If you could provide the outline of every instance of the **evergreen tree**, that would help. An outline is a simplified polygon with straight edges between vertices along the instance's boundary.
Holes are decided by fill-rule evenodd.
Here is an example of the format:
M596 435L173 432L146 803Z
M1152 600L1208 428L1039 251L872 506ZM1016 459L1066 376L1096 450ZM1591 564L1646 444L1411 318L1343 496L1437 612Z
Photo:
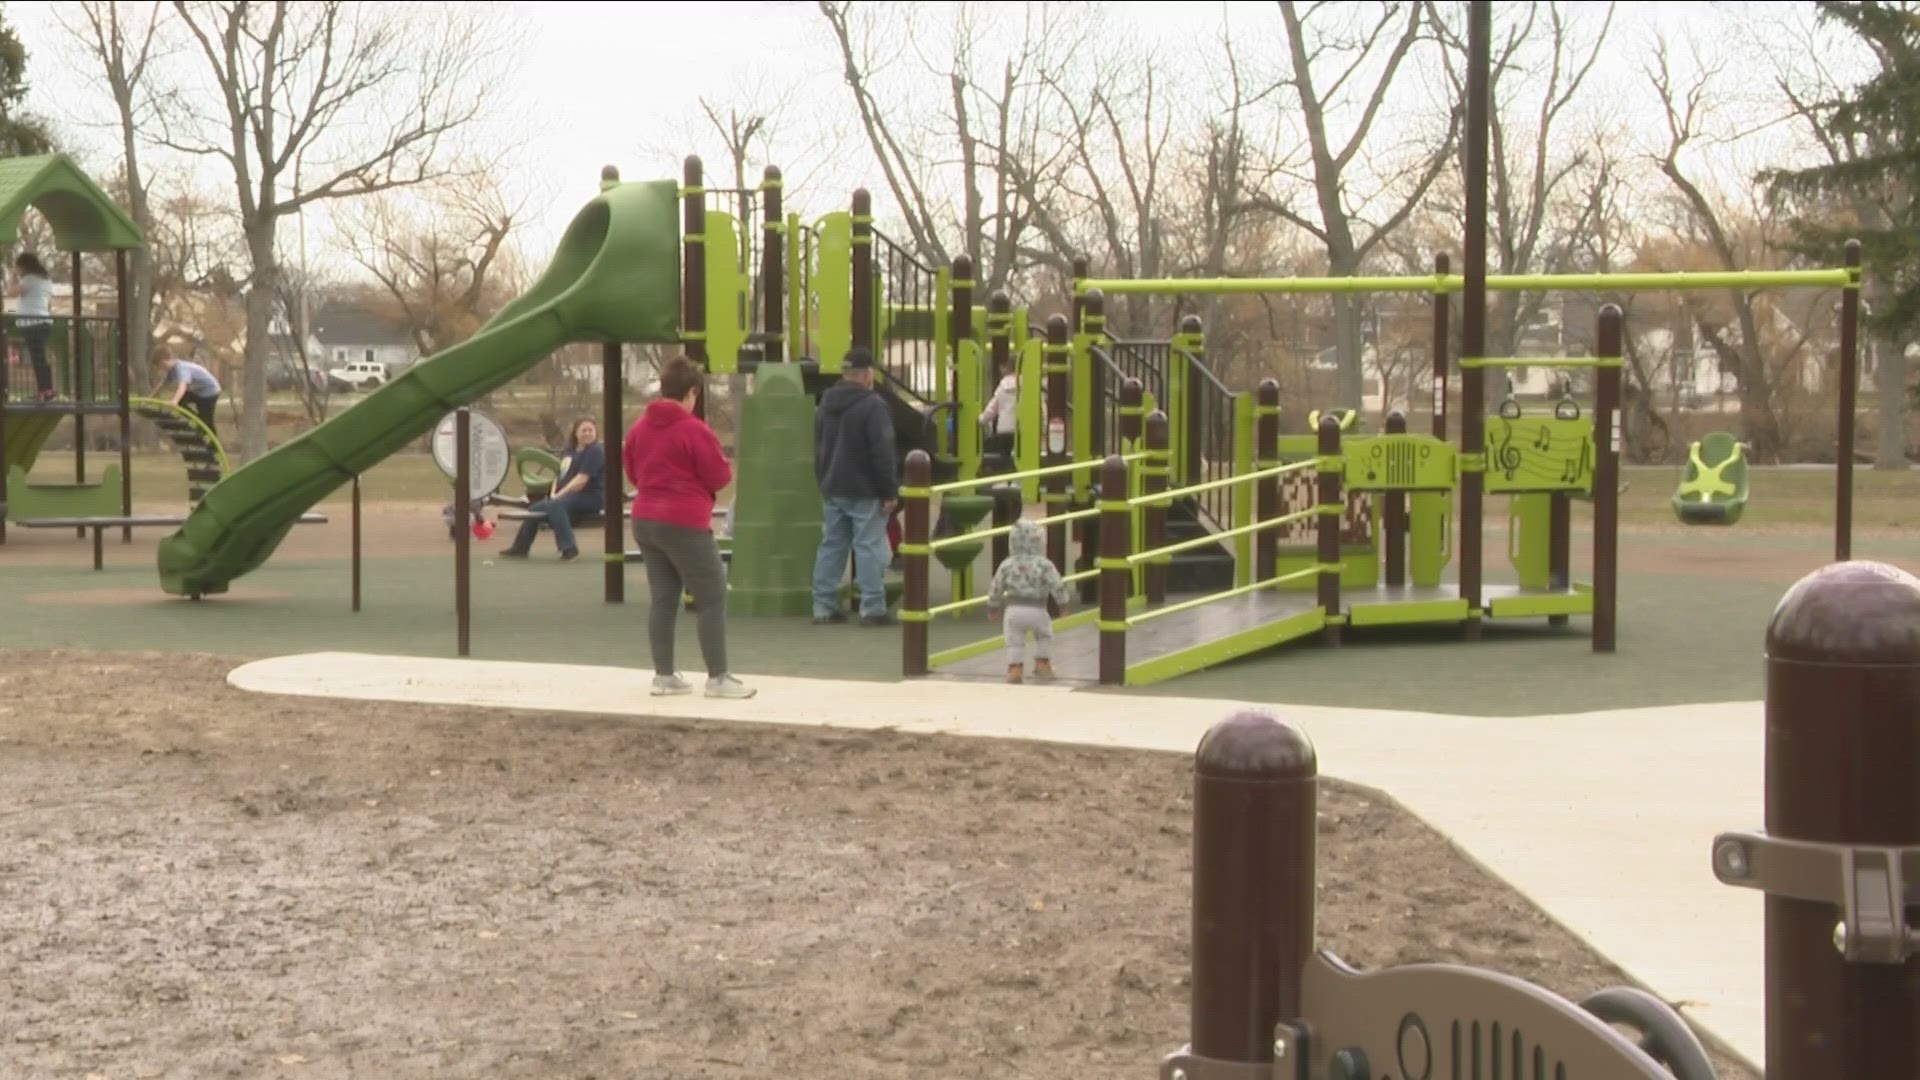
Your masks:
M26 114L24 110L24 99L28 90L26 75L28 52L13 28L5 19L4 5L0 5L0 158L46 153L53 149L53 141L44 123Z
M1762 175L1772 195L1796 214L1797 248L1829 265L1838 265L1845 239L1856 236L1862 241L1864 266L1876 280L1869 325L1896 345L1911 340L1920 327L1920 4L1878 1L1842 2L1819 0L1820 20L1842 26L1860 38L1878 60L1878 72L1848 93L1826 101L1798 102L1828 152L1829 163L1799 170L1770 170Z

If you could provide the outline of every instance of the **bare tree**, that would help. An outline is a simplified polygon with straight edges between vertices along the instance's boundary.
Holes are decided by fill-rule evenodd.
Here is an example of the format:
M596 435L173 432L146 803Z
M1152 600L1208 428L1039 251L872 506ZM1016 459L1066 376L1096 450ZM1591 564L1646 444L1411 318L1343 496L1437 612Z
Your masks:
M60 9L59 18L64 29L97 64L95 72L114 103L121 144L121 178L132 219L145 235L153 231L153 217L150 206L150 179L141 161L142 133L151 129L155 106L149 83L150 66L164 58L164 50L155 48L166 17L166 6L157 0L143 8L110 0L83 0L75 6ZM130 361L135 370L144 370L150 341L154 298L154 272L149 250L141 247L129 253L129 324L127 328Z
M1508 26L1506 37L1491 59L1490 92L1496 106L1489 119L1489 252L1493 274L1559 273L1574 258L1581 233L1592 226L1585 212L1593 203L1575 199L1570 218L1556 220L1555 211L1563 190L1592 159L1592 143L1563 146L1555 129L1580 93L1606 41L1616 8L1609 2L1597 32L1586 43L1577 42L1566 4L1528 4ZM1493 295L1486 326L1489 355L1517 356L1521 329L1539 315L1545 294L1506 291ZM1456 98L1464 101L1467 47L1463 31L1448 24L1439 5L1429 0L1432 21L1446 47L1442 51L1445 71ZM1546 72L1536 86L1526 77L1542 66Z
M1357 194L1362 170L1355 167L1372 134L1398 73L1424 35L1427 9L1418 2L1376 3L1377 18L1345 7L1316 3L1303 10L1292 0L1280 0L1287 39L1290 83L1298 99L1304 136L1304 162L1289 163L1286 174L1302 168L1313 192L1314 210L1303 213L1271 194L1257 203L1309 233L1325 247L1331 276L1356 275L1376 246L1414 212L1445 169L1459 130L1460 109L1452 109L1443 134L1429 145L1415 150L1396 166L1378 159L1364 162L1379 181L1368 194ZM1335 338L1340 367L1338 404L1359 408L1364 392L1363 351L1360 299L1350 294L1334 294ZM1348 13L1347 25L1321 30L1308 24L1328 11ZM1346 108L1348 86L1375 64L1372 82L1357 93L1354 108ZM1343 140L1328 112L1343 111L1351 114Z
M1665 41L1660 41L1647 74L1662 104L1668 137L1666 146L1654 155L1654 163L1679 198L1687 218L1718 270L1741 270L1751 267L1746 247L1724 221L1721 209L1689 174L1681 159L1692 146L1707 140L1702 131L1713 109L1712 82L1722 68L1708 67L1690 87L1678 87L1673 76ZM1731 289L1726 295L1727 315L1722 318L1699 309L1693 317L1724 369L1738 379L1743 425L1747 439L1759 455L1773 456L1785 448L1773 377L1763 340L1764 306L1754 293ZM1805 322L1790 356L1805 346Z
M358 4L335 0L252 2L246 0L174 1L174 8L206 65L203 84L175 86L162 111L165 144L178 151L225 162L232 172L249 262L242 446L248 458L265 451L267 358L279 270L277 235L280 220L315 204L422 184L448 175L451 141L485 109L498 74L491 66L499 16L477 5Z
M515 282L511 237L520 220L520 207L512 206L489 175L482 174L455 184L437 185L422 198L401 200L390 193L367 198L342 217L341 241L355 261L373 276L399 314L422 356L439 352L469 337L505 303Z
M1048 138L1047 106L1054 100L1041 76L1075 48L1072 21L1086 14L1046 4L1022 4L1023 32L1015 52L987 71L978 54L985 34L981 21L1013 6L958 5L950 56L919 55L925 72L945 82L946 95L937 112L928 101L912 109L875 90L875 80L895 58L881 59L876 52L883 40L900 52L921 43L910 20L921 16L918 9L907 9L905 26L898 8L868 17L859 6L835 0L819 0L819 7L836 42L863 131L915 251L924 260L944 265L963 252L973 257L981 292L1007 287L1017 271L1028 262L1036 206L1049 200L1065 169L1070 149ZM942 192L950 188L960 192L957 209Z

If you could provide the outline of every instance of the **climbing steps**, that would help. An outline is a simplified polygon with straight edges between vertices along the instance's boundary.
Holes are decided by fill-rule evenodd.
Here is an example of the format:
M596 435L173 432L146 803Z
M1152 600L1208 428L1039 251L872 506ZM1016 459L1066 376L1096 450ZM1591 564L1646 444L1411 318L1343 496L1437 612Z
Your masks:
M229 472L228 460L219 439L194 413L167 402L155 399L135 398L129 403L136 414L148 419L162 432L186 464L190 502L197 505L209 490Z

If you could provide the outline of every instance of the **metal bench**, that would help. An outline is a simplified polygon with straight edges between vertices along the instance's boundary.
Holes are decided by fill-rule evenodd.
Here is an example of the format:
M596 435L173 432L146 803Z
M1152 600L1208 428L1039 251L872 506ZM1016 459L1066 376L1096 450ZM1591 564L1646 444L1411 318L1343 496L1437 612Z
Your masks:
M113 528L142 527L176 527L185 523L187 519L184 515L136 515L132 516L87 516L30 518L15 520L10 524L29 529L74 528L92 531L93 569L100 572L104 567L104 531ZM328 519L322 514L306 513L297 520L301 524L325 524Z

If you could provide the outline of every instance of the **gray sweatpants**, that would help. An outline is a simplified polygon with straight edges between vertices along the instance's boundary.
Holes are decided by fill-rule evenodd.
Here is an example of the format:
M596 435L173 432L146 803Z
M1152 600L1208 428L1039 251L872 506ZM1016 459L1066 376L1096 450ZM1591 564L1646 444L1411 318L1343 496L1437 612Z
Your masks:
M657 675L675 674L675 628L683 595L691 595L695 605L699 643L710 677L728 673L725 638L726 573L713 532L636 518L632 523L632 534L643 557L650 589L648 628L654 669Z
M1029 633L1033 636L1033 661L1050 661L1053 636L1052 619L1046 608L1019 604L1009 604L1002 615L1005 639L1009 652L1008 665L1025 664L1026 640Z

